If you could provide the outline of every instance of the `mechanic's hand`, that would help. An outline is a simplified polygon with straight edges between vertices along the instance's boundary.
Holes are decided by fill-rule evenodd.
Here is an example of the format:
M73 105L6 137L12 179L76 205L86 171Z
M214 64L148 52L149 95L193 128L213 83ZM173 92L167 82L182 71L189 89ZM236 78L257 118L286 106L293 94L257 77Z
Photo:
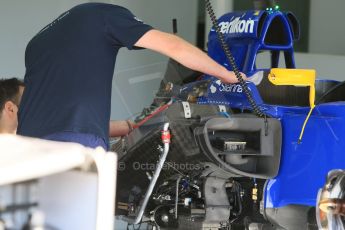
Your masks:
M240 74L244 81L247 81L247 77L246 74L245 74L241 72L240 73ZM234 74L235 76L235 73ZM236 77L236 79L237 79L237 78Z
M234 72L232 71L228 71L228 73L226 77L227 78L223 78L220 80L224 83L231 84L238 83L238 80ZM247 79L247 77L244 73L240 72L241 75L244 81L248 80Z
M127 135L135 128L136 124L133 122L129 120L111 120L109 124L109 137L119 137Z

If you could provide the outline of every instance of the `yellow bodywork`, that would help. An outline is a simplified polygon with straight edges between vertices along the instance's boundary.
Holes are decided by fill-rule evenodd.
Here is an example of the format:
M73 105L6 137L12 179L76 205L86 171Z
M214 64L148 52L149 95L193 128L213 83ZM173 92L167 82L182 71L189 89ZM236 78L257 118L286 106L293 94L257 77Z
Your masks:
M290 69L276 68L272 68L270 73L268 77L270 82L275 85L283 85L304 86L308 86L310 87L309 94L309 101L311 109L310 110L304 122L298 141L298 143L300 143L302 139L303 135L307 122L309 119L315 106L315 87L316 71L311 69Z
M309 96L310 107L313 108L315 107L315 86L316 72L315 70L307 69L289 69L277 68L273 68L270 73L268 77L270 82L275 85L283 85L304 86L308 86L310 87Z

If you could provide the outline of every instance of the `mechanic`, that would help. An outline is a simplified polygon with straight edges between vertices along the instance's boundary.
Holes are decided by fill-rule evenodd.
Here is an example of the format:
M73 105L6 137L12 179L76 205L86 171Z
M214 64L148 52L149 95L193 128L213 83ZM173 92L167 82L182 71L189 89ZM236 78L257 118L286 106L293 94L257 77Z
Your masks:
M77 6L64 13L34 36L27 46L25 56L26 73L25 78L25 89L19 113L19 122L18 133L22 135L60 141L76 142L89 147L101 146L107 150L109 141L108 135L127 133L132 129L129 122L123 121L109 122L110 117L112 81L117 53L121 47L127 47L128 49L145 48L161 53L192 69L217 77L225 83L233 83L238 81L233 73L215 62L200 50L177 36L157 30L146 24L136 17L127 9L116 5L101 3L86 3Z
M0 82L0 133L5 134L3 133L15 134L17 130L18 120L17 114L20 102L24 88L24 83L16 78L9 79L1 79Z
M16 78L9 79L1 79L0 82L0 133L6 133L15 134L17 130L18 122L18 118L17 113L24 89L24 83L20 80ZM113 137L123 136L129 133L129 131L133 129L134 123L128 120L124 121L120 120L118 121L110 121L110 130L112 131L109 135Z

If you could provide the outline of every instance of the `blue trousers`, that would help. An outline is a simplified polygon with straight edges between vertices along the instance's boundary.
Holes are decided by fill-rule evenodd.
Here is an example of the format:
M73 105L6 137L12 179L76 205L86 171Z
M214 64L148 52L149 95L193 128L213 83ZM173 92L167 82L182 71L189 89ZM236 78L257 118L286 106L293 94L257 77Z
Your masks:
M50 134L41 138L44 138L42 139L57 141L78 143L87 147L94 148L101 146L102 147L106 150L108 150L108 146L103 138L101 138L93 134L80 133L70 132L59 132L57 133Z

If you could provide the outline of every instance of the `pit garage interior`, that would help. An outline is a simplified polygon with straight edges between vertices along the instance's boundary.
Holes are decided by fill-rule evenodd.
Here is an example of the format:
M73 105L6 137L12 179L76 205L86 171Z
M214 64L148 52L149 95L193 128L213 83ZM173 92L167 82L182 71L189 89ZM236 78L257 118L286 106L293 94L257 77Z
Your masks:
M111 139L112 149L108 152L101 149L92 150L75 143L48 143L39 139L28 139L13 135L0 134L0 229L17 230L50 230L201 229L213 230L220 229L345 229L345 157L344 153L345 109L344 69L345 63L345 25L341 20L345 6L345 1L303 0L260 1L256 0L210 0L216 18L223 21L219 24L224 34L233 32L238 35L227 35L226 40L240 70L261 80L248 88L254 104L266 114L260 117L247 98L232 94L244 93L243 86L227 86L212 79L195 83L195 74L164 56L149 50L131 51L123 47L118 54L112 85L111 120L137 120L142 128L123 138ZM24 79L25 71L24 55L27 44L35 34L65 11L81 3L98 2L126 7L147 24L165 32L174 33L208 53L211 58L233 70L219 42L204 0L113 0L101 1L69 0L0 0L0 79L13 78ZM320 200L330 198L336 198L337 215L317 219ZM257 38L241 36L241 20L259 22L253 25ZM187 80L177 80L171 85L167 83L176 73L187 76ZM172 85L177 85L179 94L172 90L169 94L163 90ZM236 156L222 156L221 151L237 151ZM235 18L239 20L237 29L228 24ZM253 11L261 1L266 6L259 11ZM327 184L338 191L322 189ZM174 162L166 169L162 166L168 162ZM164 97L173 97L178 99L165 101ZM289 77L302 77L299 82ZM245 55L256 57L252 61ZM223 100L227 103L212 103ZM171 136L170 142L163 139ZM288 42L288 32L292 41ZM275 78L282 82L274 83Z

